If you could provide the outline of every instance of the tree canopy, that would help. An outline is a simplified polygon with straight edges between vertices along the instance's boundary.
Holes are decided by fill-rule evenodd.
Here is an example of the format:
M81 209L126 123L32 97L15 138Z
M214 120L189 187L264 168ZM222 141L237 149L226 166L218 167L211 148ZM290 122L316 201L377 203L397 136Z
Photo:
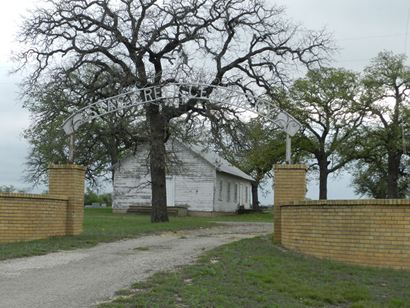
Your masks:
M396 55L390 52L381 52L364 71L362 103L367 110L368 116L361 128L358 141L352 150L359 160L356 172L355 185L357 192L379 198L397 198L405 196L410 186L409 154L410 148L409 142L410 138L410 68L405 63L406 59L405 55Z
M328 68L323 68L309 71L304 78L296 80L291 88L288 101L283 104L284 108L290 112L295 118L301 122L304 129L297 141L298 147L312 156L319 171L319 199L327 199L327 181L329 174L336 172L355 158L351 155L341 155L347 152L359 126L361 125L364 114L357 100L360 92L359 78L357 74L343 69Z

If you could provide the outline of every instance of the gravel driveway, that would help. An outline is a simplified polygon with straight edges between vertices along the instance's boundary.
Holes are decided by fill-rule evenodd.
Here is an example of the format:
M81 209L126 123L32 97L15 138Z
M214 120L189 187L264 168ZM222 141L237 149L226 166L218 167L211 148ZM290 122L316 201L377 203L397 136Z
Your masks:
M61 252L40 256L0 261L0 308L27 307L90 307L113 296L115 291L130 286L133 282L145 279L157 271L171 270L179 266L191 263L203 252L221 245L241 239L272 233L272 223L226 223L214 228L175 232L141 237L134 239L99 245L92 248Z

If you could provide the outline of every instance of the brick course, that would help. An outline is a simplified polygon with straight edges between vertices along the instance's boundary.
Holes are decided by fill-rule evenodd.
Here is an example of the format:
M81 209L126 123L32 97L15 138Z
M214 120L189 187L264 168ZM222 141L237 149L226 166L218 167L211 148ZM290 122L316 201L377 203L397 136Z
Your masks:
M306 188L305 177L306 167L302 165L275 165L274 236L275 242L280 243L285 247L302 253L343 262L361 265L402 269L410 269L410 200L397 199L383 200L320 200L310 201L304 200Z
M0 243L6 243L25 240L31 240L45 238L52 236L60 236L78 234L82 231L83 213L84 175L85 167L72 165L50 165L49 194L45 195L26 194L16 193L0 193Z
M410 200L321 200L319 201L312 201L290 202L281 206L281 242L284 247L310 255L356 264L381 267L388 267L400 269L410 269Z

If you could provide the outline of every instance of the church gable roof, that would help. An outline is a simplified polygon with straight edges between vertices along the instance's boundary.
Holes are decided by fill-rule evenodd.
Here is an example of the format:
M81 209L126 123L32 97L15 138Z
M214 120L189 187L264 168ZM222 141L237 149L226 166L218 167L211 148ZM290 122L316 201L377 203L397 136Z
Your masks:
M217 171L225 173L239 177L251 181L255 181L252 177L233 165L213 151L209 151L194 145L188 145L181 142L184 146L192 151L201 157L213 166L215 167Z
M189 151L191 151L216 169L216 171L228 174L250 181L256 181L252 177L233 165L216 153L212 151L206 150L205 149L195 145L187 144L178 140L174 140L171 142L176 142ZM126 160L131 159L134 155L130 154L122 159L121 161L125 162ZM112 166L117 169L121 163L120 162Z

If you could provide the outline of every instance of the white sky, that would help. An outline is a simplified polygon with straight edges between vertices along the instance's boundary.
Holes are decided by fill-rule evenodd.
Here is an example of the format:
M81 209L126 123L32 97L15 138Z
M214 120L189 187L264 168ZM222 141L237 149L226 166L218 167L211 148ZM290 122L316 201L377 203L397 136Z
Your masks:
M21 108L21 103L18 98L18 86L19 76L9 74L12 67L11 60L11 50L15 48L15 39L19 23L21 20L20 16L35 2L31 0L15 0L11 1L3 1L0 13L0 113L0 185L13 185L20 188L31 186L23 182L22 177L25 158L28 154L28 148L26 143L22 137L22 132L29 124L29 116L27 112Z
M335 42L340 49L332 64L336 66L360 71L379 51L390 50L396 53L405 53L410 47L405 45L406 41L405 37L410 4L409 0L338 0L266 0L267 3L275 3L287 7L287 13L288 17L310 29L320 29L324 27L334 35ZM0 158L0 185L13 185L19 188L26 188L30 186L22 180L25 158L28 154L28 146L22 137L22 132L29 124L29 116L26 111L22 109L17 93L19 76L7 74L11 68L11 51L16 49L15 41L18 25L21 21L21 17L36 1L30 0L3 1L0 13ZM345 174L329 181L329 198L354 198L353 190L349 187L350 177ZM311 181L309 185L308 197L317 199L318 189L316 181ZM261 198L263 203L271 203L271 195Z

